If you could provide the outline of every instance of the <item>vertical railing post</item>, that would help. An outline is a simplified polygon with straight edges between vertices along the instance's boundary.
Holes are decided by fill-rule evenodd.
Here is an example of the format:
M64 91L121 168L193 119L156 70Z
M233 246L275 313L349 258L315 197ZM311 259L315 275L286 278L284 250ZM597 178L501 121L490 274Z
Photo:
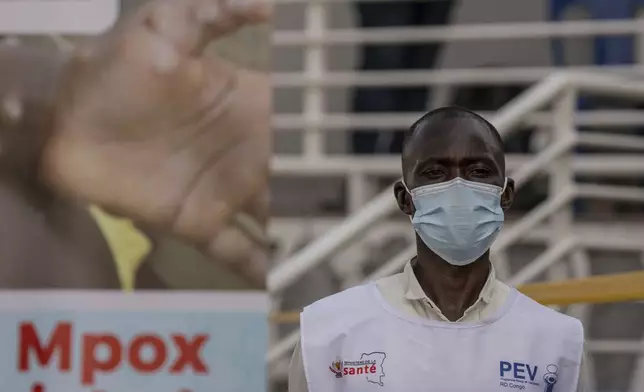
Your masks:
M367 174L362 171L356 171L348 174L346 178L346 198L349 215L362 209L365 204L374 197L377 191L374 186L375 179L369 178ZM342 275L344 287L349 287L357 284L363 280L365 276L363 272L363 261L367 260L369 248L366 241L362 240L356 243L346 254L346 256L359 261L346 264Z
M553 140L559 140L565 138L573 138L578 131L576 127L575 118L578 95L575 87L567 87L554 104L554 119ZM563 155L552 163L550 170L549 197L554 197L562 190L575 185L575 177L572 162L575 151L571 150L568 154ZM574 207L569 203L551 217L550 221L552 238L551 244L556 243L560 239L574 234ZM576 278L584 278L591 274L588 256L585 249L578 247L572 251L570 256L572 271L572 275ZM567 278L568 272L565 264L560 262L552 267L548 272L548 280L562 280ZM583 324L587 325L589 309L587 305L576 305L569 308L569 314L579 319ZM593 371L595 365L592 356L589 352L584 360L587 373ZM586 375L585 383L590 390L594 390L594 372Z
M552 138L552 143L573 137L576 131L574 119L577 100L576 90L571 87L567 87L553 104L554 124ZM563 189L569 189L574 184L574 173L572 169L572 152L564 154L552 162L549 168L549 175L548 198L555 198ZM568 204L550 217L551 231L551 244L557 243L560 239L569 236L572 229L573 217L572 205ZM564 280L568 275L566 265L560 262L549 268L547 273L549 280Z
M324 146L324 140L321 131L321 121L325 111L324 92L321 81L325 74L326 62L326 48L318 39L305 48L305 74L309 82L304 90L304 114L306 125L303 144L303 151L304 159L319 161L323 154ZM312 0L307 3L305 11L305 34L311 37L321 39L327 27L327 7L322 0Z
M348 174L347 179L347 201L349 213L353 213L361 209L367 202L373 198L377 190L374 188L373 179L368 178L368 174L361 171L356 171Z

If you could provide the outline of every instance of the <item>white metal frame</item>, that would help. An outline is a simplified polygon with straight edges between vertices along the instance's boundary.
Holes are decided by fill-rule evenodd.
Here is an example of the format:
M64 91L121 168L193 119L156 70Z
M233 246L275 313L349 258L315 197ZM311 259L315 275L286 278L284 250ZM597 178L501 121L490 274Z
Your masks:
M306 4L304 30L275 31L272 41L276 47L305 47L304 69L300 72L273 73L273 85L277 88L302 88L304 92L304 110L301 115L275 114L274 119L274 130L305 130L302 156L276 156L273 163L274 175L342 176L347 178L347 196L351 212L374 196L370 175L398 175L397 158L387 157L356 158L348 156L332 157L321 153L324 143L321 133L328 131L344 131L352 125L367 125L377 128L407 127L416 118L412 114L388 113L363 115L347 114L335 115L326 113L323 103L326 87L380 86L447 86L484 84L535 83L558 70L552 67L477 68L469 69L441 69L428 71L332 72L325 69L326 49L332 45L352 45L364 43L390 43L476 41L584 37L598 35L606 36L632 34L638 37L644 37L644 24L636 20L497 23L472 24L435 27L391 28L361 28L333 29L328 27L328 5L345 1L299 0L278 0L276 4ZM573 161L574 170L601 170L610 175L637 175L644 167L644 159L633 157L612 159L582 157ZM610 119L599 113L595 116L582 114L586 123L600 124L627 122L643 124L636 112L626 117L617 111ZM602 72L614 72L620 74L644 74L641 65L629 66L601 67ZM592 70L598 67L571 67L567 69L574 73ZM638 39L639 59L644 58L644 39ZM510 168L514 161L523 161L525 157L509 157Z
M498 114L491 120L503 136L507 135L523 122L525 117L541 109L548 103L556 99L562 94L580 91L626 98L644 98L644 82L625 78L594 73L581 73L559 72L547 78L530 89L500 110ZM390 190L388 189L366 203L364 207L350 216L336 228L312 243L304 249L276 266L268 275L267 285L270 292L278 292L295 281L305 273L368 229L375 223L395 211L396 207ZM534 157L528 158L514 167L512 174L518 187L542 170L548 163L566 153L576 144L588 140L574 133L574 124L564 116L556 116L564 125L554 126L558 130L558 139L547 148ZM624 196L623 189L602 187L594 192L612 190L615 197ZM319 166L328 170L330 165L326 157L324 162L316 162ZM569 160L565 162L566 170L576 169L574 163ZM361 162L359 158L347 158L345 162L352 161ZM637 174L642 174L641 166L635 165ZM590 159L577 169L583 170L582 166L589 167ZM572 172L565 174L571 178ZM393 162L386 162L388 166Z
M607 132L588 134L575 132L576 126L609 127L626 127L644 124L644 116L637 111L622 110L575 113L574 103L578 93L587 92L639 99L644 98L644 82L607 75L637 76L642 74L644 54L644 25L639 21L594 21L507 23L437 27L369 29L326 29L327 10L321 0L278 0L278 4L306 3L306 31L277 31L274 36L275 46L306 48L304 72L276 73L273 79L276 88L304 88L304 115L275 114L273 121L275 130L305 130L303 156L275 156L272 171L277 175L346 176L350 216L275 268L268 277L268 287L275 295L315 266L351 245L353 250L369 236L367 229L392 230L386 218L396 209L390 188L377 196L370 181L371 176L399 176L399 157L383 156L358 157L348 156L328 156L322 153L323 132L342 132L358 126L376 129L406 128L422 113L327 114L322 102L327 88L365 86L451 86L528 83L540 82L494 115L486 114L504 134L514 131L518 124L529 124L552 129L553 142L537 155L511 155L507 157L507 166L519 186L547 167L550 168L550 187L555 190L548 199L503 233L493 247L493 258L500 276L514 284L526 282L545 271L551 280L569 277L562 260L569 259L572 277L583 277L591 274L585 250L593 248L639 250L644 261L644 248L637 236L617 235L606 238L605 233L589 233L573 222L569 204L576 197L644 201L644 191L631 188L574 184L574 175L608 175L614 177L639 177L644 171L644 158L620 155L576 156L569 153L574 145L601 146L642 151L644 146L643 138L626 135L614 135ZM390 72L329 72L324 69L324 52L329 46L371 43L445 42L454 41L570 37L632 34L638 37L639 64L634 66L602 67L602 74L588 73L594 67L573 67L562 73L551 67L531 67ZM540 240L548 244L547 250L517 274L510 277L506 249L518 241L536 239L541 232ZM644 358L644 342L591 341L587 345L589 352L640 353L639 371L634 374L631 387L634 392L644 390ZM370 280L394 273L416 252L412 244L366 279ZM272 369L300 338L297 330L273 346L266 357ZM351 256L341 261L346 271L356 271L363 257ZM583 320L587 318L587 306L574 306L569 313ZM553 112L541 112L544 104L556 102ZM347 0L325 0L326 4ZM348 283L356 283L355 275Z
M537 22L513 22L454 25L431 27L362 28L356 29L330 29L323 35L304 33L298 30L292 31L276 31L273 37L274 45L282 46L333 45L364 43L415 43L484 40L510 40L561 37L582 37L591 35L610 36L634 34L638 35L644 33L644 27L638 20L609 20L595 21ZM327 8L317 0L301 0L309 6L316 3L326 9L313 8L310 12L315 13L325 13Z
M518 187L545 170L550 172L550 180L553 191L550 197L514 224L512 230L504 231L492 247L492 258L502 271L507 271L505 250L525 237L548 219L550 227L547 250L507 281L515 286L528 282L543 272L550 271L551 278L560 279L567 277L565 270L556 267L563 259L571 257L574 277L589 276L589 266L585 251L586 247L603 235L584 237L578 235L569 206L576 197L604 198L644 202L644 190L622 187L581 184L574 184L575 166L571 151L574 146L581 144L592 144L630 146L636 149L644 148L641 139L600 135L587 136L578 134L575 122L576 96L581 92L608 95L616 97L644 99L644 81L596 73L560 72L550 76L534 86L499 111L491 120L505 137L529 117L549 103L553 102L553 142L545 149L515 166L511 173ZM387 189L335 227L300 251L276 266L269 274L267 282L269 291L275 295L298 279L305 273L345 247L351 241L362 236L371 228L394 212L396 208L390 189ZM592 352L636 353L644 356L643 342L590 341L587 349ZM415 253L416 248L412 245L385 264L366 280L371 280L397 272ZM299 331L295 331L272 347L267 356L268 364L275 365L280 358L289 353L299 338ZM587 313L583 307L577 307L574 314L584 320ZM634 374L633 388L640 388L638 383ZM639 244L639 249L644 255L644 244ZM606 246L611 248L612 240ZM344 262L353 263L353 259Z

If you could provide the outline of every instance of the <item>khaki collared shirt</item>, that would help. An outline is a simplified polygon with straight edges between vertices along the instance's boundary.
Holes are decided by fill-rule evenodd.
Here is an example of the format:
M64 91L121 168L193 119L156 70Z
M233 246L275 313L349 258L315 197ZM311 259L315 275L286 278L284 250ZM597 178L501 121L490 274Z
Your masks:
M408 262L402 273L380 279L376 283L383 296L392 306L413 316L418 316L433 320L449 321L438 307L424 292L414 273L412 262ZM502 307L511 291L510 287L496 279L495 271L492 266L490 273L477 301L465 311L462 317L455 322L472 323L477 322L493 315ZM296 346L290 363L288 385L288 392L309 392L303 363L300 342ZM585 372L582 359L582 368L577 392L586 392L585 383L587 373Z

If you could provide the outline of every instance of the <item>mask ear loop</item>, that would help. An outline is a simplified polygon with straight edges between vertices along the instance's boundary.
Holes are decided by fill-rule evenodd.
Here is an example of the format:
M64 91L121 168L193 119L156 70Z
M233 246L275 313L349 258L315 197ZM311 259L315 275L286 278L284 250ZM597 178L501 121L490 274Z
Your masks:
M411 195L411 191L410 190L406 184L406 181L405 183L404 179L400 182L402 182L402 184L407 192L407 193Z
M508 179L509 178L505 177L504 184L504 185L500 193L502 195L505 191L507 187Z
M401 181L405 189L410 196L411 198L412 196L412 194L405 182L404 179ZM410 220L410 222L413 222L413 214L408 216ZM412 202L413 204L413 201Z

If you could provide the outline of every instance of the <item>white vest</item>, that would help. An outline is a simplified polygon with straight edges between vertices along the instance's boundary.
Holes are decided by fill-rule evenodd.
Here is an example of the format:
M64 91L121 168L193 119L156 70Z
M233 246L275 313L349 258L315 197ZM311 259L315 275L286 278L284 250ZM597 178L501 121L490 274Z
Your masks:
M319 301L305 308L301 316L301 342L303 359L309 392L487 392L512 391L537 392L576 392L583 348L583 327L578 320L561 314L539 304L513 289L506 303L497 315L479 323L469 324L434 321L411 316L392 308L385 300L374 283L350 289Z

